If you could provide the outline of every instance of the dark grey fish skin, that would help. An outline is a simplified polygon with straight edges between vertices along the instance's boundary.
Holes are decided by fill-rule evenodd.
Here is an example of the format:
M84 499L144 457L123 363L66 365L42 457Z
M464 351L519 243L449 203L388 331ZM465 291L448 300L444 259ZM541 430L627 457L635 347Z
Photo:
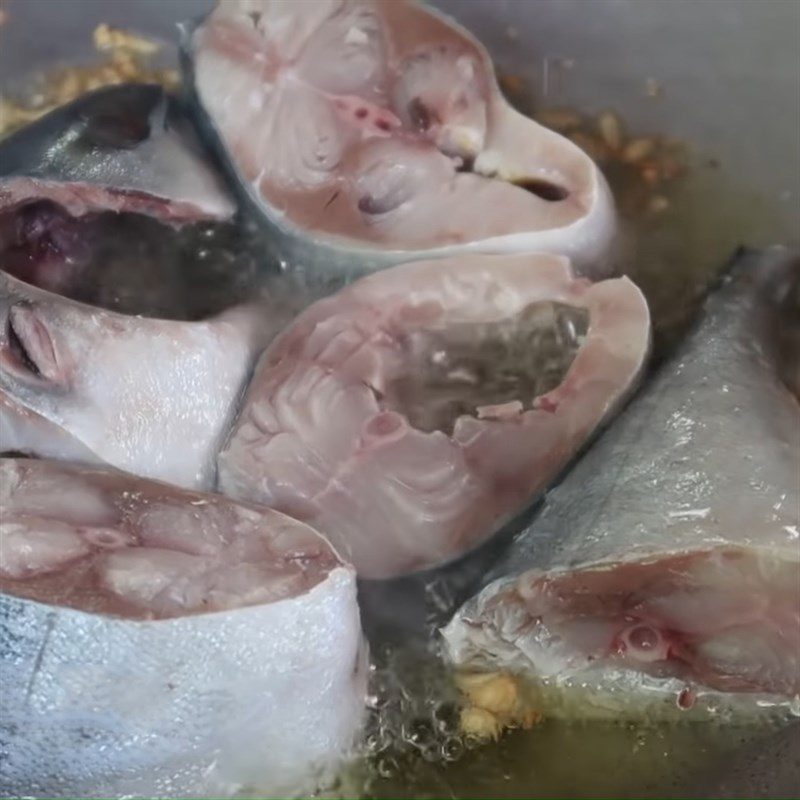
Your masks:
M235 204L201 146L179 104L158 85L126 84L99 89L55 110L0 141L0 213L34 201L49 200L64 207L73 217L96 211L122 211L149 215L176 224L205 220L226 220L235 213Z
M751 712L767 706L799 713L800 671L800 406L778 377L766 317L764 281L785 270L789 254L781 250L743 257L707 304L702 322L608 431L547 498L540 514L516 539L484 580L485 588L458 612L443 632L450 661L462 669L506 669L525 676L542 689L542 703L554 714L583 717L615 715L662 716L725 709Z

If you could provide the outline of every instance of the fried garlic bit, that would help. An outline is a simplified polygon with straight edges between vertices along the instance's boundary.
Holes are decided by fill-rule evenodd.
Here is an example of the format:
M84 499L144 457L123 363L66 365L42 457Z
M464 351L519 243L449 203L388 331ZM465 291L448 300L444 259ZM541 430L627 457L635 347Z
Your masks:
M111 50L116 51L125 50L129 52L144 55L153 55L162 47L157 43L103 23L97 26L93 34L94 47L99 51Z
M0 94L0 136L5 135L87 92L106 86L129 82L159 83L169 90L175 90L181 82L177 70L152 68L151 63L163 46L159 43L113 27L102 23L93 32L94 47L103 57L100 62L86 66L74 66L58 68L39 76L30 83L31 88L24 97L13 100Z
M497 739L505 729L517 727L529 728L541 720L541 714L533 708L533 701L524 690L517 678L510 674L501 672L479 673L461 672L456 677L456 684L462 694L464 705L461 712L460 721L462 734L480 739Z

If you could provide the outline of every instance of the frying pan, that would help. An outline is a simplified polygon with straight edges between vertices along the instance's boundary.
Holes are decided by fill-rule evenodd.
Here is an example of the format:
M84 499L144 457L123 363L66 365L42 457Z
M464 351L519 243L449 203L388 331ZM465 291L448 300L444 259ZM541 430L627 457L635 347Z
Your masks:
M795 0L456 0L441 0L436 4L474 31L489 48L501 73L519 75L528 85L535 102L549 106L571 106L593 114L610 107L619 112L631 130L664 134L688 141L696 155L709 156L718 167L717 194L707 193L708 203L725 205L738 191L748 201L727 221L746 245L800 244L800 3ZM0 30L0 85L12 85L33 71L64 62L84 61L92 59L91 32L100 21L174 41L176 21L200 15L213 4L209 0L47 0L0 0L9 17ZM560 796L625 796L800 797L800 722L779 731L746 737L746 743L718 753L702 766L660 788L635 777L625 789L604 790L590 774L548 784L550 793ZM541 787L507 779L517 772L526 774L525 745L518 742L501 756L507 776L479 790L494 797L541 797ZM633 767L635 758L627 743L611 756L615 768ZM576 748L594 747L595 738L570 738ZM673 734L668 730L659 735L667 751ZM713 224L724 224L725 214L715 214ZM569 763L574 754L566 750L560 756ZM728 253L721 250L713 255L722 262Z

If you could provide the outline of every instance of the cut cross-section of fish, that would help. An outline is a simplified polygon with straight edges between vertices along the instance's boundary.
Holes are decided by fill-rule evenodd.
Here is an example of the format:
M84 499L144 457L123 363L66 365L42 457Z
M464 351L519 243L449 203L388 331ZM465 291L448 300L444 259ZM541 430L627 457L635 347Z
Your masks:
M135 478L123 473L30 459L0 459L0 728L3 745L0 780L8 796L155 797L228 796L253 786L273 797L313 791L349 752L361 722L365 702L367 666L356 595L355 572L314 529L274 511Z
M755 291L767 276L774 287L791 285L797 273L785 272L785 252L742 259L722 289L709 300L702 323L596 444L547 497L537 518L519 535L486 578L488 585L459 611L443 632L451 660L464 671L510 671L530 687L538 712L569 716L678 716L692 710L694 714L790 709L800 691L800 407L779 379L768 345L776 306L785 300L783 293Z
M366 577L381 578L430 567L456 558L490 535L546 488L595 430L619 405L636 381L649 349L649 315L643 296L627 278L591 283L573 275L567 260L556 255L521 256L471 256L402 265L368 277L305 310L263 353L245 397L240 415L218 460L220 487L232 496L260 501L316 524Z
M205 129L274 236L276 249L284 259L311 268L357 272L406 261L463 253L558 252L571 258L577 267L598 276L604 270L615 227L612 201L603 177L587 155L568 140L514 111L500 93L488 53L469 33L436 12L404 0L307 0L297 3L262 0L226 0L185 38L185 61Z
M211 487L215 473L215 456L234 412L236 402L266 333L264 310L248 306L234 307L207 321L185 322L123 315L75 302L32 286L0 272L0 450L93 463L105 463L147 477L160 479L191 488Z

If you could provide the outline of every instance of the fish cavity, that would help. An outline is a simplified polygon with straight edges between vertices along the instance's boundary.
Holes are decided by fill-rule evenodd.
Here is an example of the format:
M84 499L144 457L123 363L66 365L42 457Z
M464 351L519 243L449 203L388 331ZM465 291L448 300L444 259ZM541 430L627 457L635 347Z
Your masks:
M533 399L552 390L563 381L582 344L589 326L589 312L585 309L555 302L544 301L530 304L517 314L497 321L454 323L443 329L418 331L408 335L401 344L406 350L407 372L393 381L387 392L387 405L406 416L412 427L428 432L441 431L451 436L456 421L461 415L477 416L480 407L500 405L516 401L529 408Z

